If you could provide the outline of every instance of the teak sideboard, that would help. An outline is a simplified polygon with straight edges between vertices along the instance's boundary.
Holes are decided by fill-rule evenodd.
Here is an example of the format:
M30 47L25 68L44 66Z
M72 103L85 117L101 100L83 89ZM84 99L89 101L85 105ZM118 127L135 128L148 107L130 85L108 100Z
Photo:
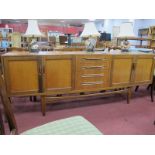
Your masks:
M146 84L150 84L152 80L154 68L154 54L133 53L111 54L104 54L100 52L89 53L84 51L80 52L52 52L29 53L27 52L13 52L7 53L2 56L2 66L5 82L7 93L9 97L16 96L41 96L42 113L45 115L46 107L46 98L51 95L53 100L60 98L61 99L68 99L70 96L64 96L61 94L71 94L70 98L76 97L79 98L85 96L91 96L100 95L119 92L127 92L127 100L128 104L131 93L131 88L134 86ZM88 92L95 92L97 93L88 94ZM77 96L72 94L80 94L82 95Z

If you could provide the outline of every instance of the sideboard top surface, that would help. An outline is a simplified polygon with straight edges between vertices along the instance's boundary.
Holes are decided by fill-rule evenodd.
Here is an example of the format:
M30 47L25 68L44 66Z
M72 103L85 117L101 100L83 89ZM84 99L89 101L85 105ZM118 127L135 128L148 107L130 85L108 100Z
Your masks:
M151 53L135 52L126 52L116 53L118 52L114 53L115 52L111 53L107 53L95 51L95 52L79 51L64 51L66 52L60 51L43 51L36 53L24 52L15 51L13 52L9 52L2 55L2 57L18 56L49 56L47 55L52 56L52 55L54 56L69 55L152 55L152 56L155 54Z

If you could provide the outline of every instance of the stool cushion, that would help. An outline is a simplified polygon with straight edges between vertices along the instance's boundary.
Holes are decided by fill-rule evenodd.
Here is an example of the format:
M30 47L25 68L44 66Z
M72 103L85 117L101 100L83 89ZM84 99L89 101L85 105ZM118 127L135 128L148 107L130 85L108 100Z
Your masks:
M84 118L80 116L75 116L73 117L67 118L51 122L29 130L22 133L22 134L27 135L101 135L102 133L92 124L87 120Z

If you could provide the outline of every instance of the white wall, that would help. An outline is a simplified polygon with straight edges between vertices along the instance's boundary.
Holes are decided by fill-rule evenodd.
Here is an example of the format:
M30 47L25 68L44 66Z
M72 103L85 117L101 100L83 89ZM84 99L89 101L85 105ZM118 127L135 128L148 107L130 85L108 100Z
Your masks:
M103 21L99 22L95 22L96 27L98 31L104 32L104 31L108 33L112 33L113 21L112 19L104 19Z
M95 23L98 30L99 31L103 32L106 31L108 33L112 33L113 26L119 26L122 24L120 23L127 22L130 20L128 19L106 19L104 20L102 21L104 22L99 22Z
M104 30L104 20L100 22L95 22L95 23L97 30L103 32Z
M101 22L97 22L96 25L97 29L102 32L105 31L108 33L112 33L112 30L113 26L119 26L122 24L120 23L127 22L131 21L131 19L106 19ZM141 28L146 28L151 26L155 26L155 19L135 19L133 23L134 32L137 37L138 37L138 30Z
M138 36L138 29L145 28L149 28L151 26L155 26L155 19L137 19L136 21L135 19L134 31L137 36Z
M155 26L155 19L142 19L140 20L141 22L141 26L139 27L143 28L146 28L151 26Z
M112 33L113 21L112 19L105 19L104 26L104 31L108 33Z
M97 26L98 31L104 32L105 30L107 33L111 33L112 34L113 28L113 26L120 26L123 22L127 22L132 21L133 23L133 27L135 36L139 37L138 36L138 30L142 28L147 28L151 26L155 26L155 19L137 19L133 20L129 19L106 19L101 22L96 23L96 28ZM131 41L129 42L133 45L138 45L141 43L138 41ZM146 42L144 41L143 41L143 44L147 44L147 40ZM112 36L114 35L110 35Z

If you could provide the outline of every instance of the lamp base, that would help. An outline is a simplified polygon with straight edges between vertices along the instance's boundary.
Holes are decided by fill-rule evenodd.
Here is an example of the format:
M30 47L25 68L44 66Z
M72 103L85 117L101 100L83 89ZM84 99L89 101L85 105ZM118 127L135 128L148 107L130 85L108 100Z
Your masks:
M86 51L89 52L94 52L94 48L87 48Z
M122 49L122 52L129 52L129 50L127 49Z
M38 53L40 51L37 49L30 49L29 51L32 53Z

